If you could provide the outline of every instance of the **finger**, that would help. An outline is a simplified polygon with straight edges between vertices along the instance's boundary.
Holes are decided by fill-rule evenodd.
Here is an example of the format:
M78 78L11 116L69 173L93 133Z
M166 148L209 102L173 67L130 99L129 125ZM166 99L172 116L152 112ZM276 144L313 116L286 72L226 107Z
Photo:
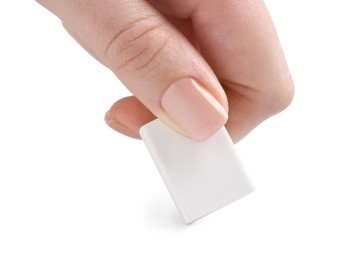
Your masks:
M219 0L208 1L204 0L188 0L184 1L176 0L150 0L153 5L166 14L184 19L190 18L198 48L205 59L210 65L224 86L229 101L229 119L226 126L234 141L238 141L264 120L270 116L282 110L290 104L294 92L292 80L272 21L262 0L253 1Z
M209 137L227 121L227 99L221 85L208 65L197 51L181 33L177 30L155 9L146 1L135 1L103 0L99 1L87 0L78 1L72 0L40 0L39 2L55 13L78 40L98 58L101 62L112 70L124 84L153 114L178 131L192 138L200 141Z
M201 53L210 65L224 86L228 98L230 115L226 126L234 140L238 141L265 119L281 111L289 105L293 97L294 91L293 84L282 49L270 16L262 0L252 1L237 1L233 0L223 1L218 0L212 1L200 1L197 9L192 13L192 20Z
M123 134L133 138L140 139L139 130L142 126L151 121L155 119L155 116L136 98L134 96L130 96L122 99L116 102L108 111L105 116L105 120L108 125L113 129Z

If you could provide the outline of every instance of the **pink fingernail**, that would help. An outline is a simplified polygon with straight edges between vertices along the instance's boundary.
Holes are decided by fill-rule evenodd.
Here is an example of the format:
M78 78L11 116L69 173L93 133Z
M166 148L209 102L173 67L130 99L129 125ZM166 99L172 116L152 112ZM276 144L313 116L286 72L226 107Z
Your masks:
M228 116L224 108L216 99L216 98L207 91L196 81L190 78L185 78L176 82L169 87L162 97L161 104L163 108L176 123L193 139L200 141L205 140L214 134L227 120Z

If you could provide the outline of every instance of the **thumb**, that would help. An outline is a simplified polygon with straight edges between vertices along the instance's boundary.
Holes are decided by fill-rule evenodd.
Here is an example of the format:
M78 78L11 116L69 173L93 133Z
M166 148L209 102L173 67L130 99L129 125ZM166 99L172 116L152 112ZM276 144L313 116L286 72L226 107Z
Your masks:
M65 26L78 41L84 47L95 57L106 66L111 69L122 82L133 94L139 100L156 116L164 122L179 132L193 139L200 141L205 140L217 131L227 120L227 112L228 108L226 96L221 85L210 68L201 56L182 34L169 23L162 14L155 9L146 1L138 0L123 1L103 0L99 1L85 0L80 1L70 0L40 0L39 2L60 17Z

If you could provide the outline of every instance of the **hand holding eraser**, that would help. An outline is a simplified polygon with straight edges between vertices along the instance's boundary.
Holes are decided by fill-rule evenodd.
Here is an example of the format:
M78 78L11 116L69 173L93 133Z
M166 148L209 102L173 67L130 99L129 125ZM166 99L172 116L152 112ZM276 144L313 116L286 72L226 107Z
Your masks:
M254 191L254 188L249 179L235 151L234 146L224 126L211 137L207 140L203 142L199 142L192 140L177 133L157 119L145 125L140 130L140 134L156 165L175 203L177 208L186 224L194 221L220 208L229 204Z

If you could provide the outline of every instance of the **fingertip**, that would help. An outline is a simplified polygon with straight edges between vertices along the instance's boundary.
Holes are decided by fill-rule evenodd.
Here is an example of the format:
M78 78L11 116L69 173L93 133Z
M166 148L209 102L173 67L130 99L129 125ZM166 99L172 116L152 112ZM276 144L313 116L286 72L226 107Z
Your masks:
M105 121L109 127L116 131L129 137L137 139L141 139L139 134L139 130L142 126L156 118L140 101L133 96L131 96L119 100L115 103L112 106L105 114Z
M105 117L105 121L108 126L114 130L122 134L135 139L140 139L140 136L136 134L138 133L133 132L130 128L121 123L114 115L111 115L110 110L106 113Z

